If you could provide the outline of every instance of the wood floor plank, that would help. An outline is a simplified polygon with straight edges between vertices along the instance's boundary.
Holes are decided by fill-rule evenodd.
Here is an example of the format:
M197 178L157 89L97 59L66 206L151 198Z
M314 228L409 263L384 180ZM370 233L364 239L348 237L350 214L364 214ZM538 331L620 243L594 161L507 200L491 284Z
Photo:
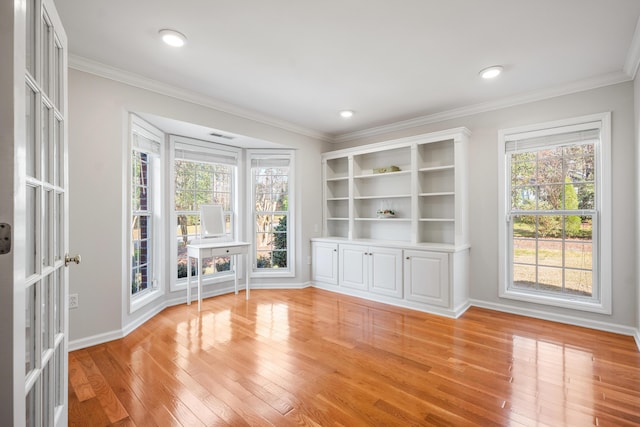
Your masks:
M311 288L296 290L255 290L248 302L242 293L204 299L200 314L195 304L169 307L122 339L69 354L69 424L80 426L109 425L130 426L221 425L244 426L422 426L533 426L640 425L640 355L631 337L474 308L455 320Z

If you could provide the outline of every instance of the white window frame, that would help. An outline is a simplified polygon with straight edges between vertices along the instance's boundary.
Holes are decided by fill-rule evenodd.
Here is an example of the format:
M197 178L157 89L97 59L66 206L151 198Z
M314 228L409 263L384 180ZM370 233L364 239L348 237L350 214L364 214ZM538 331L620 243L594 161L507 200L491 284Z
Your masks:
M251 274L251 278L290 277L295 277L296 251L295 244L296 240L295 235L296 225L295 204L296 200L295 195L295 179L296 175L295 162L295 150L285 150L272 149L268 150L247 150L247 168L248 202L249 213L247 229L251 236L252 249L250 253L250 258L252 263ZM252 165L254 160L261 160L276 159L287 159L289 163L288 188L287 244L287 268L280 268L258 269L257 267L256 222L256 218L253 169Z
M132 313L161 297L165 293L161 285L163 276L162 260L164 255L164 231L165 227L162 216L163 209L164 173L164 161L165 157L164 142L165 136L163 132L133 114L130 114L130 127L129 141L126 152L126 200L125 255L126 253L124 281L129 309L129 313ZM133 212L131 203L132 199L132 180L131 175L133 150L148 151L143 148L136 148L133 137L136 133L147 139L157 143L159 148L159 156L154 159L151 172L153 181L151 201L153 208L151 220L152 240L152 256L151 263L152 287L139 294L131 295L131 276L132 266L131 239L132 231L131 216Z
M175 169L176 149L187 148L194 153L201 153L203 158L208 158L213 164L216 156L220 157L220 163L228 164L233 168L231 188L231 212L225 210L225 214L231 214L231 230L230 237L234 240L239 240L240 231L239 226L240 222L238 200L239 202L239 160L242 155L242 149L176 135L169 135L169 158L168 169L170 170L169 199L170 222L169 226L170 247L170 292L186 290L187 286L187 278L177 279L177 248L175 244L175 224L177 224L177 217L175 209ZM237 259L239 266L233 266L234 259L231 257L231 270L203 277L202 286L206 286L223 282L227 282L233 278L233 268L237 269L240 279L244 273L245 269L241 267L243 260ZM232 164L231 159L236 159Z
M611 112L603 113L509 129L500 130L498 139L499 203L499 297L559 307L606 314L612 314L612 238L611 133ZM511 257L512 245L509 219L511 208L509 154L506 150L507 141L547 136L563 133L586 124L600 129L600 141L596 143L595 174L595 214L593 220L593 234L592 238L594 255L593 274L593 299L588 299L566 295L553 295L511 287Z

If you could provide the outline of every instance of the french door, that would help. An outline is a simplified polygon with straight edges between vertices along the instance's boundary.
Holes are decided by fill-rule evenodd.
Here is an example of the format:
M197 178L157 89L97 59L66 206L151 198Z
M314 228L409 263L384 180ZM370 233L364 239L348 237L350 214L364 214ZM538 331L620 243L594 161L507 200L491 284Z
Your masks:
M0 126L10 131L3 133L0 181L8 180L13 185L0 187L0 234L5 243L0 248L0 278L3 287L2 296L8 296L0 305L4 312L3 329L0 338L11 356L1 362L3 375L9 373L0 388L0 424L19 426L63 426L67 424L68 334L67 303L68 298L67 255L68 242L67 113L67 39L52 0L25 0L17 2L4 2L0 9L2 28L0 34L14 43L1 46L12 51L2 53L6 62L0 68L3 82L0 87L4 112L0 117ZM7 81L13 86L10 94Z

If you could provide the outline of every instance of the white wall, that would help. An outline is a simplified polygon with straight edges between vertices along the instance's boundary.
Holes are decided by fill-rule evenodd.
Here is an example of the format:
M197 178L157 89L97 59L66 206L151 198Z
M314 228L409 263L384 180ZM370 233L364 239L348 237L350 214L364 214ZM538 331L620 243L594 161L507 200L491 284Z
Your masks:
M475 300L514 311L533 309L555 318L567 317L581 319L583 323L595 324L599 322L621 326L626 329L637 327L638 306L636 272L636 200L635 169L634 93L632 81L611 86L432 124L334 145L333 150L461 126L469 128L472 132L469 149L469 193L471 258L470 269L470 297ZM497 151L498 129L508 128L585 115L612 110L613 213L613 314L609 316L539 305L498 298L498 156ZM636 87L636 98L640 97Z
M69 110L70 252L82 254L82 263L70 270L70 292L79 294L79 308L70 311L70 338L71 342L102 336L108 338L155 309L161 301L131 315L122 307L128 285L122 282L122 265L125 254L123 248L123 185L127 172L123 164L124 147L128 136L128 112L144 112L282 144L296 150L296 237L296 278L280 279L279 283L294 285L304 284L310 280L310 266L306 264L310 251L309 239L321 235L314 232L314 224L321 224L321 170L320 153L328 148L326 143L274 127L86 73L69 69ZM166 296L171 299L184 293Z

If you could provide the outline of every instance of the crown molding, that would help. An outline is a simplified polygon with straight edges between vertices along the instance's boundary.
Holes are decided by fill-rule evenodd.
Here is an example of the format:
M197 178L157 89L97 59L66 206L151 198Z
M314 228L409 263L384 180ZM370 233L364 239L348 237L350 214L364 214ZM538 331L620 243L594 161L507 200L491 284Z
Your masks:
M635 79L637 73L640 65L640 17L637 23L630 47L627 53L627 56L623 70L631 79Z
M339 135L334 138L334 143L341 143L367 137L375 136L435 123L515 106L598 88L633 80L626 72L620 71L574 82L569 84L504 98L499 100L453 109L429 115L422 116L385 125Z
M222 112L330 143L341 143L363 138L375 136L482 113L557 97L633 80L640 64L640 19L627 58L624 70L555 87L504 98L499 100L457 108L441 112L334 136L316 131L229 104L195 92L179 88L79 56L69 54L69 67L78 70L178 99L196 104Z
M230 104L223 102L202 94L173 86L126 71L83 57L69 54L68 63L70 68L150 91L199 105L239 117L257 122L327 142L335 142L330 135L306 128Z

